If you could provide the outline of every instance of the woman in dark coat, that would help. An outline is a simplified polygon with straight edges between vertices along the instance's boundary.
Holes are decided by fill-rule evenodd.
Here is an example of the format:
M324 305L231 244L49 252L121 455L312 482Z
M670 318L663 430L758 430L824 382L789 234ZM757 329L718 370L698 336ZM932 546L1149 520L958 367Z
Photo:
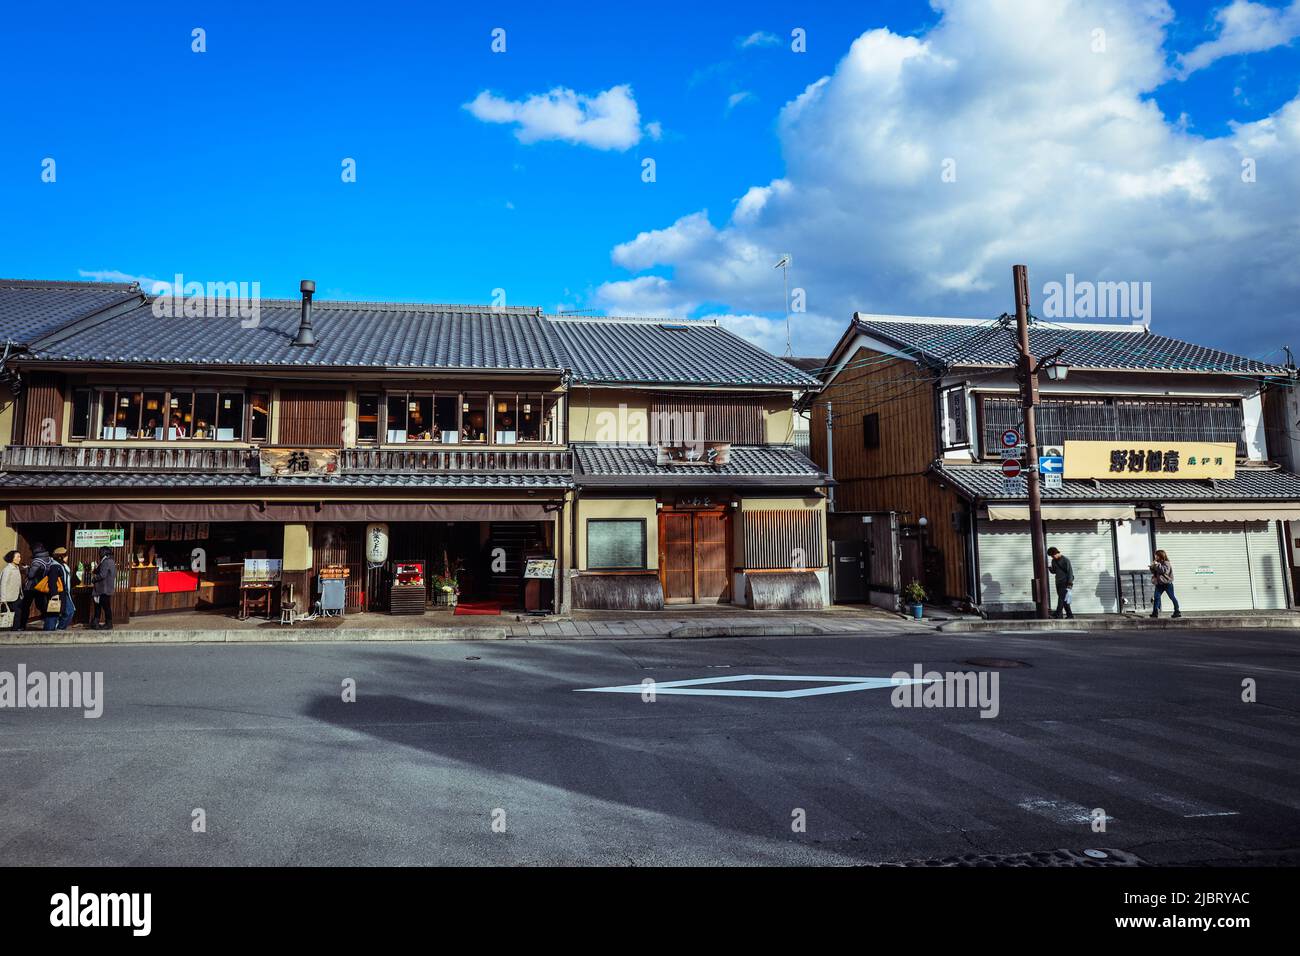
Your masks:
M112 549L108 547L100 547L99 560L95 567L92 577L92 585L93 605L91 613L90 625L92 629L113 629L112 604L117 572ZM104 624L98 623L102 612Z

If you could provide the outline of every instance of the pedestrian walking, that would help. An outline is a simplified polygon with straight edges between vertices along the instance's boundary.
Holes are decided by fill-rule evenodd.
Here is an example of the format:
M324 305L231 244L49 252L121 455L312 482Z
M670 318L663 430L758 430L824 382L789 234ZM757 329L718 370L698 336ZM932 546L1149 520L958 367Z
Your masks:
M112 550L108 547L100 547L99 558L92 574L92 595L93 605L91 611L90 628L97 629L113 630L112 604L117 572ZM101 614L103 619L102 626L100 622Z
M1171 618L1176 619L1181 617L1181 613L1179 603L1175 595L1173 581L1174 574L1171 563L1167 554L1164 550L1157 550L1154 554L1154 560L1150 567L1154 587L1153 610L1150 616L1157 619L1160 615L1161 603L1161 595L1167 593L1174 608Z
M0 573L0 614L11 614L13 619L8 622L8 630L24 630L27 610L24 576L21 567L21 552L12 550L4 555L4 565Z
M1072 619L1074 615L1072 608L1072 591L1074 584L1074 577L1072 565L1069 559L1055 547L1050 547L1047 552L1051 560L1049 569L1055 579L1055 584L1057 595L1057 606L1052 616L1059 619L1063 616Z

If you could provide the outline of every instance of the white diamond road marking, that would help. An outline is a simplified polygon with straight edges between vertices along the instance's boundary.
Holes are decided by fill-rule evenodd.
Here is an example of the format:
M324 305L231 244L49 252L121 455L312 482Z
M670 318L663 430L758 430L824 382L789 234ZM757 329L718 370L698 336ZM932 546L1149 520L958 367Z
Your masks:
M795 698L934 682L933 679L779 675L760 675L750 674L718 677L591 688L574 689L578 692L642 694L649 691L657 695L708 696L763 698ZM713 687L709 685L750 681L803 682L825 682L829 686L780 691L738 690Z

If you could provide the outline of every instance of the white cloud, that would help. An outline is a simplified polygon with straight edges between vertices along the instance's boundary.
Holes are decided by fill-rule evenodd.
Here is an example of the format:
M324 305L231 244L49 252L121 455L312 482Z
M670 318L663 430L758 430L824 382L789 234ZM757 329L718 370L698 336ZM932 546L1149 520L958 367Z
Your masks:
M754 94L749 91L740 91L729 95L727 102L727 112L729 112L741 103L754 98Z
M779 37L772 33L765 31L755 31L747 36L737 39L737 46L743 49L759 47L765 47L777 45L781 42Z
M1155 90L1171 76L1163 44L1172 13L1162 0L939 0L940 21L917 37L873 29L857 39L835 69L786 104L777 125L786 171L768 185L741 185L730 218L714 222L703 209L616 246L612 260L632 275L596 288L595 303L634 302L651 292L656 312L690 313L706 302L718 313L748 316L745 327L755 340L784 342L780 277L771 267L782 252L793 253L790 286L805 289L808 313L835 318L827 324L797 321L795 352L816 354L830 347L853 311L993 316L1012 308L1010 265L1025 262L1040 310L1043 284L1073 273L1078 279L1151 282L1154 329L1239 349L1273 348L1300 324L1300 224L1293 212L1300 191L1300 97L1269 116L1214 138L1199 137L1161 114ZM1106 23L1107 53L1091 52L1092 30ZM1243 182L1243 159L1255 162L1256 182Z
M1203 68L1223 57L1265 51L1288 43L1300 35L1300 0L1294 0L1283 9L1248 0L1235 0L1215 13L1220 33L1214 40L1207 41L1178 58L1184 76Z
M80 278L100 282L137 283L144 292L151 292L155 285L164 281L169 283L173 280L160 280L145 276L129 274L116 270L84 270L78 269Z
M626 150L638 143L643 135L639 111L630 85L619 85L593 95L579 94L571 89L560 87L516 101L499 97L485 90L463 107L479 120L491 123L516 124L515 136L521 142L527 144L545 140L557 140L605 150ZM646 130L654 139L660 135L659 123L651 123Z

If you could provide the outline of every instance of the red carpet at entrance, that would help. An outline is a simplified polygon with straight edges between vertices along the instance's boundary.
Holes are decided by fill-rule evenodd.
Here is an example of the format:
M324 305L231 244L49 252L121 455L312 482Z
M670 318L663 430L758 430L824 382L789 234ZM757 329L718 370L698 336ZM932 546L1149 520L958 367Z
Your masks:
M497 601L486 600L484 601L477 601L459 602L456 606L454 615L500 615L502 611L502 603Z

